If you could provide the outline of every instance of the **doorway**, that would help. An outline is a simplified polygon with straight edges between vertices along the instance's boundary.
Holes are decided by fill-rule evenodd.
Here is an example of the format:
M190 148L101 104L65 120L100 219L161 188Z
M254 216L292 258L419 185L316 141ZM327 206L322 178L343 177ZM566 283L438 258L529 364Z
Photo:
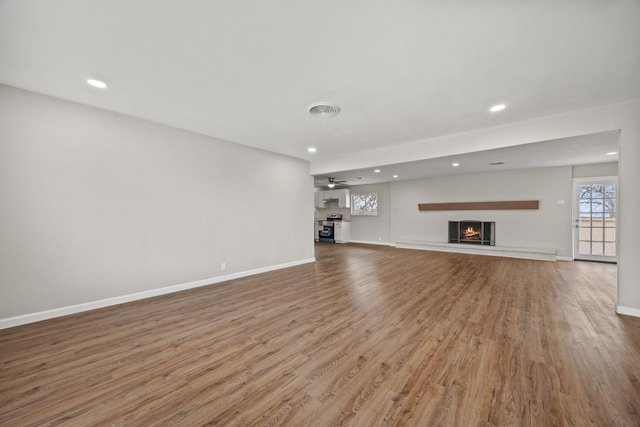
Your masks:
M602 178L587 178L574 180L574 259L594 261L617 262L617 251L616 247L617 235L617 177L604 177Z

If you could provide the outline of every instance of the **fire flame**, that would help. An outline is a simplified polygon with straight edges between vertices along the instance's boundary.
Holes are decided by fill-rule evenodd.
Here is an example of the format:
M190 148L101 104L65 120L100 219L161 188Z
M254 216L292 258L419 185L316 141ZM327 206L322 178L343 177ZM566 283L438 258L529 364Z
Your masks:
M480 230L477 230L470 226L463 232L465 239L477 238L479 239L481 234Z

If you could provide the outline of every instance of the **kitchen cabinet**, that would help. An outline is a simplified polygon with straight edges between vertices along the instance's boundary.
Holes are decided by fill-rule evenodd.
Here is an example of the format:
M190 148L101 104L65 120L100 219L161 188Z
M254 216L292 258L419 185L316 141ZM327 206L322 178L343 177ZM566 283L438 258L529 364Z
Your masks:
M334 221L334 237L335 243L348 243L350 239L350 222L346 221Z
M314 203L316 208L325 208L325 202L324 191L316 191L314 194Z
M323 208L327 207L325 200L337 200L339 208L350 208L351 201L349 189L333 189L320 191L315 192L315 208Z
M340 189L342 190L337 190L338 194L338 206L341 208L350 208L351 201L350 194L350 190L348 189Z

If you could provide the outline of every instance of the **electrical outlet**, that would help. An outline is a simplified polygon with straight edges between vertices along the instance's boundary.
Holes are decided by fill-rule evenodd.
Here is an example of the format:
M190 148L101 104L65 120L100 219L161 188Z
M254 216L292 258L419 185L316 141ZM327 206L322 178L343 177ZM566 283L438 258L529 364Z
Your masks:
M221 265L221 267L220 267L222 271L228 270L227 269L227 264L226 262L222 262Z

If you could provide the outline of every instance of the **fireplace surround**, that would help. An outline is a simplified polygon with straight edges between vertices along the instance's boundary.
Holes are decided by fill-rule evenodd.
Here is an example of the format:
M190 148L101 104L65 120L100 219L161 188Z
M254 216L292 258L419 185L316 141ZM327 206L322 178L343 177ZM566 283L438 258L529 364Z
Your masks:
M449 243L471 244L495 246L495 222L490 222L474 220L465 220L461 221L449 221Z

